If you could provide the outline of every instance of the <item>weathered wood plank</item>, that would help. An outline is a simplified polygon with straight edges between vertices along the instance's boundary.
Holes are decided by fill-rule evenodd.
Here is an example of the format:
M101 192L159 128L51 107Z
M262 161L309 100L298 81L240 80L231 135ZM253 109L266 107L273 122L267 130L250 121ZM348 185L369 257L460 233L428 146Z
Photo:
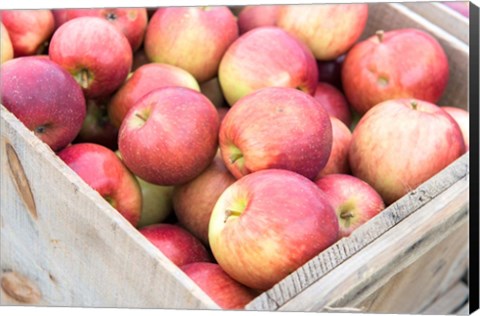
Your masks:
M468 299L469 291L468 287L462 282L457 282L453 287L446 292L436 300L428 307L421 311L422 314L429 315L444 315L453 314L466 303Z
M1 279L5 280L12 272L21 275L39 290L40 296L30 304L56 306L126 307L201 308L219 308L216 304L195 284L107 203L58 158L53 152L9 112L1 106L1 228L0 253ZM1 304L11 304L16 295L14 290L22 287L6 284L0 298ZM20 299L17 303L24 304L25 299Z
M469 303L467 302L468 303L464 304L461 308L454 312L456 313L453 314L458 315L469 315L470 312L469 307Z

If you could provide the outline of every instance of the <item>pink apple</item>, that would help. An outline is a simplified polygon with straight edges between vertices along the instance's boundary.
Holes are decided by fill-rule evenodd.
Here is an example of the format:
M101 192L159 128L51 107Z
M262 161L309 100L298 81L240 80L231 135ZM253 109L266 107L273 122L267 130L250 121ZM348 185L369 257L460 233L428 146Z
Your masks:
M51 10L0 10L0 19L1 21L8 31L13 48L15 57L33 55L42 53L48 45L47 43L54 31L54 18Z
M448 2L442 2L442 3L450 8L455 11L456 11L464 16L468 18L469 16L469 1L452 1Z
M282 6L278 14L277 25L303 41L310 49L317 60L334 60L349 50L359 38L365 28L368 16L368 4L318 4L316 5L290 5Z
M142 210L140 220L137 227L142 227L163 222L173 213L173 206L172 199L174 187L172 186L160 186L145 181L137 177L137 179L140 185L142 194Z
M237 21L239 28L239 33L243 34L253 29L258 27L269 26L275 26L278 17L279 11L281 6L277 5L251 5L249 6L245 6L239 13Z
M316 89L314 94L314 98L326 109L330 116L336 117L344 123L348 127L352 124L352 114L348 103L343 93L333 86L327 83L319 82Z
M208 245L208 225L213 208L219 197L227 187L235 182L235 179L226 168L219 153L218 152L214 159L208 168L197 177L191 181L182 185L175 187L173 195L173 206L178 222L206 245Z
M206 169L213 159L218 147L218 138L219 122L217 112L212 103L202 94L194 90L181 87L166 87L152 91L140 99L127 114L120 128L119 135L119 148L125 163L135 174L144 180L159 185L176 185L188 182L197 176Z
M67 72L55 63L45 58L32 56L16 58L3 63L0 69L0 87L1 103L42 140L56 152L66 146L76 137L80 130L86 114L86 106L85 99L79 86Z
M75 18L87 16L98 17L104 19L116 27L121 32L125 35L129 42L133 51L136 51L142 44L147 25L147 10L144 8L97 8L93 9L60 9L54 10L55 20L57 28L66 22Z
M391 204L410 191L414 189L453 162L465 152L465 146L460 128L453 118L439 107L431 103L416 99L395 99L380 103L368 111L360 120L353 132L349 155L349 162L353 175L370 184L382 197L386 205Z
M212 103L218 108L222 107L227 104L226 103L219 81L217 77L214 78L209 80L205 82L200 85L200 90L203 94L209 98Z
M108 96L120 86L126 78L132 66L132 50L126 37L107 21L97 17L81 17L69 21L58 28L52 37L49 48L49 54L50 58L71 73L82 88L87 98L99 98Z
M345 94L350 104L357 113L363 114L376 104L390 99L401 98L414 98L434 103L439 100L446 87L449 75L449 67L447 57L443 49L434 37L423 31L415 29L399 29L387 32L380 31L375 35L357 44L348 52L342 67L342 80Z
M341 56L334 60L326 61L317 61L317 64L319 76L319 81L327 83L332 85L338 89L338 90L343 91L342 83L341 78L341 70L345 55L341 55Z
M180 68L168 64L150 63L142 66L133 73L114 94L108 106L108 111L110 119L115 126L120 127L121 124L127 113L139 99L153 90L164 87L177 86L189 88L200 92L200 88L194 77L186 71Z
M8 60L13 59L14 55L13 50L13 48L10 37L7 30L4 25L0 21L0 64L1 64Z
M342 122L338 119L334 117L330 117L331 122L332 126L332 149L326 165L321 171L316 178L330 174L346 174L350 173L350 169L348 156L352 135L350 129Z
M135 227L138 223L142 206L142 198L139 185L132 173L125 167L121 160L117 157L113 151L101 145L89 143L73 144L67 147L58 153L58 156L91 187L96 191L107 201L127 220Z
M196 262L212 262L212 256L201 242L186 230L177 225L164 223L160 224L149 225L139 229L139 232L157 248L169 259L176 265L180 267L184 265Z
M314 98L307 94L292 88L269 87L259 90L242 98L229 110L221 124L219 138L222 157L228 169L237 179L250 173L265 169L285 169L293 171L313 180L325 166L329 157L332 146L332 126L327 112Z
M286 170L271 169L255 172L240 179L226 189L217 202L212 213L209 225L209 241L212 252L219 265L233 278L239 282L254 289L267 290L338 240L339 225L336 215L323 192L310 180L294 172Z
M182 271L189 277L214 301L223 309L243 309L245 305L254 299L257 295L255 291L239 283L233 279L216 263L202 262L195 262L181 267Z
M228 49L222 59L219 70L219 81L227 101L231 106L241 98L257 90L268 87L285 87L296 88L309 94L313 95L318 81L318 71L314 57L306 47L295 38L283 30L276 27L259 27L248 32L239 37Z
M458 124L462 133L464 141L466 148L467 152L469 149L469 113L468 111L461 108L450 106L442 106L441 108L445 111L452 116L452 117Z
M345 174L330 174L316 180L316 184L326 195L330 203L336 212L339 224L339 236L340 238L349 236L353 231L375 216L382 211L385 207L384 203L380 195L367 183L353 176Z
M238 27L235 17L226 6L213 6L211 7L173 7L159 8L149 22L145 36L144 47L146 54L151 61L171 64L187 70L201 83L213 78L217 75L219 63L225 51L238 36Z

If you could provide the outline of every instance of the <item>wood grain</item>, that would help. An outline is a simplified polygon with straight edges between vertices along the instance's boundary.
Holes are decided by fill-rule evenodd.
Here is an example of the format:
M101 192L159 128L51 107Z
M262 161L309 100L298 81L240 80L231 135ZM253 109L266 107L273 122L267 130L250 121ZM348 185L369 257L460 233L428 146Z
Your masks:
M422 314L431 315L446 315L453 314L466 303L468 299L469 291L468 287L462 282L457 282L457 283L436 300L429 306L421 311Z

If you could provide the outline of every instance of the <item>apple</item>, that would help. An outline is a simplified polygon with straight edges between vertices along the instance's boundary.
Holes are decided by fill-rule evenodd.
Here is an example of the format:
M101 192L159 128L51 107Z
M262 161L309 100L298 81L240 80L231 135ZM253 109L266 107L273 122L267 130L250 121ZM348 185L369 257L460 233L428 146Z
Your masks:
M138 68L122 85L114 94L108 105L108 110L109 116L114 126L119 127L127 113L140 98L152 91L161 87L178 86L189 88L200 92L200 88L194 77L186 71L178 67L166 64L154 63L149 63Z
M108 100L95 99L97 100L89 99L86 101L87 105L87 113L81 129L73 143L81 143L83 142L100 144L114 151L118 149L118 144L117 140L118 136L118 128L113 125L108 117L107 108Z
M132 172L144 180L159 185L178 185L190 181L206 169L215 156L218 146L218 139L219 121L217 111L207 97L192 89L180 87L166 87L152 91L140 99L127 114L119 130L119 148L125 163Z
M255 291L239 283L233 279L216 263L202 262L195 262L181 267L182 271L189 277L214 301L223 309L243 309L245 305L254 299L257 295Z
M144 42L144 49L149 59L155 62L172 64L188 71L201 83L213 78L217 75L219 63L225 51L238 36L238 29L236 18L226 6L205 7L173 7L159 8L154 14L148 24Z
M227 50L221 61L218 75L221 87L228 104L232 105L241 98L257 90L268 87L285 87L296 88L309 94L313 95L318 81L318 70L315 66L316 62L312 54L303 44L283 30L276 27L259 27L248 32L239 37Z
M209 224L209 242L213 255L222 269L234 279L250 288L261 290L267 290L338 240L339 225L335 212L322 191L310 180L292 171L275 169L254 172L238 180L224 191L215 205Z
M249 5L251 6L246 6L239 12L237 21L239 28L239 33L243 34L253 29L258 27L269 26L276 26L276 20L277 20L279 11L281 6L277 5Z
M200 85L200 90L203 94L209 98L212 103L218 108L222 107L227 104L226 103L218 78L219 77L215 77L215 78L209 80L205 82Z
M337 58L348 51L360 37L366 25L368 16L368 4L328 4L306 5L290 5L282 6L278 14L277 25L298 38L308 46L317 60L333 60Z
M467 1L453 1L449 2L442 2L442 4L446 5L446 6L459 13L468 18L469 18L469 2Z
M362 115L366 113L370 108L379 103L390 99L407 98L414 98L434 103L439 100L446 87L449 75L449 67L447 57L442 47L435 38L423 31L411 28L409 29L399 29L386 32L379 31L373 36L355 45L347 54L342 67L342 79L345 96L355 111Z
M211 255L207 249L201 242L185 229L179 226L174 224L161 223L146 226L139 228L139 232L177 266L180 267L184 265L196 262L211 262L212 258Z
M47 59L33 56L15 58L3 63L0 69L0 89L1 103L21 121L24 125L49 146L53 151L57 151L68 145L78 135L86 115L86 103L80 87L66 71L55 63Z
M230 108L228 107L216 107L219 118L220 123L221 123L228 112Z
M353 176L345 174L330 174L320 178L315 182L320 189L325 193L327 198L335 211L339 222L339 238L347 237L356 229L385 209L384 203L380 195L367 183Z
M4 25L0 21L0 64L4 63L6 61L14 58L13 48L10 37L7 30Z
M327 83L332 85L338 89L338 90L343 91L343 88L341 78L341 69L345 58L345 54L334 60L327 61L323 61L317 60L317 64L319 76L319 81Z
M53 33L54 31L54 18L51 10L0 10L0 19L7 30L13 47L15 57L28 56L42 53L48 45L48 41Z
M337 118L340 120L348 127L352 124L352 115L349 104L346 99L342 92L332 85L324 82L319 82L313 96L318 101L323 105L329 114L329 115Z
M349 155L349 162L353 175L363 180L373 187L382 197L386 205L389 205L427 180L450 164L465 152L465 146L460 128L453 118L437 105L419 99L393 99L381 103L373 107L361 118L353 132Z
M467 152L469 149L469 113L468 111L461 108L450 106L441 106L442 109L452 116L452 117L458 124L462 133L464 141L466 148Z
M312 96L292 88L270 87L254 92L240 99L227 113L221 124L219 135L220 146L222 157L228 169L237 179L250 173L265 169L285 169L293 171L313 180L325 166L330 155L332 144L332 127L328 113Z
M137 51L142 44L147 25L147 12L146 8L96 8L94 9L61 9L53 10L57 28L66 22L75 18L87 16L98 17L104 19L116 27L121 32L125 35L128 40L133 51Z
M50 58L71 73L82 88L86 97L94 99L108 96L120 86L126 78L132 66L132 52L128 39L110 23L98 17L80 17L69 21L59 27L55 32L50 42L49 53Z
M180 186L175 187L173 194L173 206L178 222L206 245L208 245L208 225L213 208L219 197L227 187L234 183L236 179L232 176L225 166L219 152L217 154L209 167L193 180Z
M79 143L66 147L58 153L58 156L91 187L96 191L129 222L135 227L139 222L142 206L142 198L139 184L134 176L125 166L112 150L100 145L91 143Z
M142 202L142 210L140 220L137 227L142 227L163 222L173 213L173 204L172 199L174 187L172 186L160 186L145 181L138 177L137 178L141 188L143 204Z
M330 117L331 122L332 126L332 146L331 153L329 157L326 165L317 176L317 178L330 174L346 174L350 173L349 159L348 158L349 149L352 137L352 134L350 130L343 122L338 119L334 117Z

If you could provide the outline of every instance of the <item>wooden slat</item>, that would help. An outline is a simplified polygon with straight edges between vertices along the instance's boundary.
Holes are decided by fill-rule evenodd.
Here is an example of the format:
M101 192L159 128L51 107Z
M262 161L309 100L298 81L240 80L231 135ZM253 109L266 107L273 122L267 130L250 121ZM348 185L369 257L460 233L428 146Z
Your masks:
M38 288L41 296L30 302L35 305L109 307L218 308L216 304L192 281L134 228L67 166L42 142L9 112L2 105L1 110L1 205L0 221L1 225L0 257L2 288L0 303L6 305L16 301L23 305L22 282L17 285L4 285L3 281L13 273L21 275L34 288ZM31 190L34 202L28 206L25 192Z
M427 308L422 311L421 314L430 315L444 315L453 314L460 308L465 304L468 299L469 291L468 287L462 282L457 282L451 289L446 292L436 300Z
M461 308L454 312L456 313L453 314L458 315L469 315L469 303L465 303L467 304L464 304Z

